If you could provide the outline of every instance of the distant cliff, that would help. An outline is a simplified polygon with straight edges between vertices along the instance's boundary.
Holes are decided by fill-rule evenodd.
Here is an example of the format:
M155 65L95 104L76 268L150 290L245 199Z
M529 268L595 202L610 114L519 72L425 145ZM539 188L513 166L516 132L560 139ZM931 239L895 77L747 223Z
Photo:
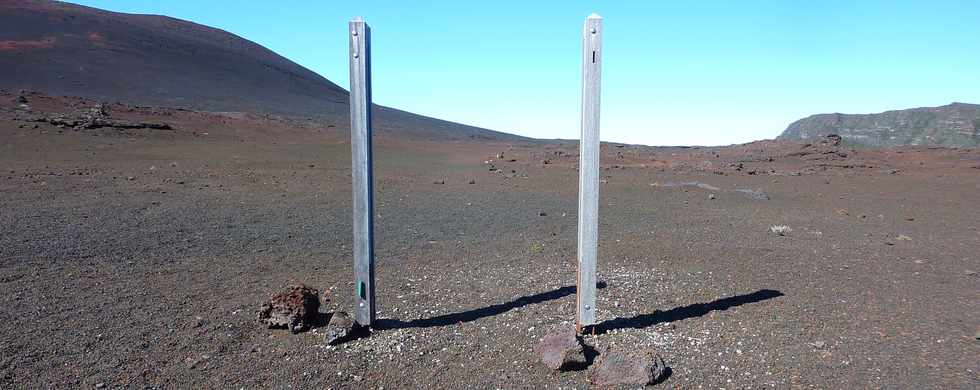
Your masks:
M839 134L846 143L879 147L910 145L920 145L954 147L980 147L980 104L954 103L940 107L927 107L890 111L874 114L820 114L801 119L790 124L777 139L800 140L822 137L828 134Z

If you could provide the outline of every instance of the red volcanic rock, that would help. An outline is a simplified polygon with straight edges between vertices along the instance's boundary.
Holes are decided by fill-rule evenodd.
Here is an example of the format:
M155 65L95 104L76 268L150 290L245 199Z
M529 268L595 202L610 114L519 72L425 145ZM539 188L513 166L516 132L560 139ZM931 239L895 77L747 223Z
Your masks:
M261 306L258 315L258 320L270 327L285 327L296 333L311 327L317 317L320 304L318 291L299 284L284 292L273 294L268 301Z
M637 385L642 386L655 383L661 379L666 373L666 368L663 360L656 352L648 350L617 350L613 349L602 353L598 358L589 376L589 382L601 387Z
M582 365L586 364L586 358L584 352L584 348L576 332L572 329L567 329L549 334L542 338L536 348L536 352L543 363L549 368L553 370L559 370L569 368L575 365Z

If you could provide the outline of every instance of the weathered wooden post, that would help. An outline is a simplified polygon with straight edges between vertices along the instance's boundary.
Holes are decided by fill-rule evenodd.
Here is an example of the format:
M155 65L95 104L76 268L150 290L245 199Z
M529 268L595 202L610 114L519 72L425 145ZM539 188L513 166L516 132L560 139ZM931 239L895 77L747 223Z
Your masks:
M576 327L580 333L585 326L596 324L596 276L598 225L599 173L600 146L599 132L602 18L594 13L587 17L583 31L582 81L579 197L578 220L578 241L577 304Z
M373 181L371 92L370 29L361 17L356 17L349 22L350 56L350 100L353 200L353 220L355 291L355 321L362 326L370 326L375 319L376 307L375 303L373 225Z

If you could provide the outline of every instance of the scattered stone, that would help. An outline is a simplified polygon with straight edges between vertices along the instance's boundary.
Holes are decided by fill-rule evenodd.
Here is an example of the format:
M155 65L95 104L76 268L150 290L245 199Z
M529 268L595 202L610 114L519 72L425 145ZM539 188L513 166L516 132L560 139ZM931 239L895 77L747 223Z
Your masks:
M974 271L970 270L966 270L965 273L968 276L975 276L977 273Z
M779 236L785 236L790 232L792 232L792 230L789 226L783 225L775 225L770 227L770 231L774 234L778 235Z
M326 327L325 334L325 342L329 345L335 345L341 343L349 336L353 335L356 329L356 324L349 314L343 311L339 311L332 314L329 322Z
M72 128L76 130L105 128L128 129L141 129L174 130L169 124L156 122L133 122L111 119L106 105L101 104L86 111L69 114L56 114L48 116L43 116L30 119L34 122L46 123L63 128L68 127Z
M445 184L445 180L437 180L439 181L434 181L433 185L434 184L439 185L443 185Z
M907 235L901 234L896 237L896 240L901 241L910 241L913 239Z
M817 349L821 349L825 347L825 342L823 341L817 341L810 343L811 346Z
M542 217L547 216L547 213L545 212L539 212L538 215Z
M712 200L716 199L716 195L714 194L709 194L708 199Z
M101 389L106 387L105 383L101 382L97 383L95 385L96 390L97 389Z
M311 327L317 319L320 303L318 290L307 288L303 283L292 287L287 291L271 295L270 300L261 306L258 313L258 320L270 327L287 327L291 332L296 333Z
M741 193L750 199L757 200L769 200L770 198L767 193L761 190L741 189L736 189L733 191Z
M210 356L206 354L201 354L197 359L190 357L186 358L185 361L189 369L194 369L200 366L205 363L209 360Z
M654 350L630 350L626 351L610 349L602 353L598 358L589 376L589 380L592 384L603 387L610 386L642 386L655 383L664 378L667 369L663 360Z
M662 184L658 182L651 185L653 186L662 187L695 187L706 190L711 191L721 191L721 189L710 184L696 181L686 182L673 182L669 181Z
M207 324L207 321L202 318L203 317L198 316L197 315L191 323L193 328L199 328Z
M20 95L16 97L15 102L20 104L24 104L28 103L28 100L22 95Z
M471 185L473 184L476 184L476 181L472 179L467 183Z
M587 364L584 348L579 337L573 328L565 330L560 330L547 335L541 339L535 349L536 353L544 365L553 370L559 370L572 368L577 365L583 365Z

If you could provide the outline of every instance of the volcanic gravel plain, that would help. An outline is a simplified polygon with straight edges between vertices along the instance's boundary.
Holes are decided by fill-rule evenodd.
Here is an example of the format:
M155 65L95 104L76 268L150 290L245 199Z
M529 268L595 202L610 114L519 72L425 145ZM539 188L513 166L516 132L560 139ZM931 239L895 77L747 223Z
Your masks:
M563 141L423 138L424 129L401 129L379 124L375 141L376 235L378 322L372 335L334 346L324 344L322 323L298 334L257 324L256 312L269 295L299 282L321 291L321 314L352 310L353 287L349 124L250 114L107 104L81 99L7 90L0 94L0 376L2 388L586 388L589 369L556 373L541 365L532 349L543 335L574 324L578 143ZM725 147L655 147L603 144L600 199L598 325L584 340L595 348L655 349L671 370L658 388L910 388L977 389L980 377L980 150L928 148L854 149L827 139L804 143L765 141ZM117 122L85 121L94 112ZM63 119L74 115L84 119L73 127ZM138 126L163 122L169 129Z

